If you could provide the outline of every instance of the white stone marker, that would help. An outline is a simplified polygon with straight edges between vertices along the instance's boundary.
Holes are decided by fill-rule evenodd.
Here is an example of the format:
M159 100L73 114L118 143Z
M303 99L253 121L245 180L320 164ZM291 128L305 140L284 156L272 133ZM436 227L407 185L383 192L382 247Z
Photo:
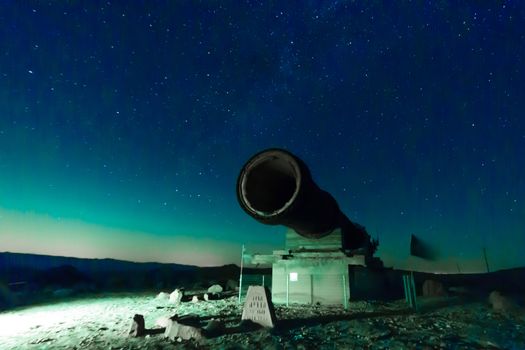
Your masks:
M264 286L249 286L243 309L242 320L250 320L265 327L274 328L276 319L273 306L269 292Z

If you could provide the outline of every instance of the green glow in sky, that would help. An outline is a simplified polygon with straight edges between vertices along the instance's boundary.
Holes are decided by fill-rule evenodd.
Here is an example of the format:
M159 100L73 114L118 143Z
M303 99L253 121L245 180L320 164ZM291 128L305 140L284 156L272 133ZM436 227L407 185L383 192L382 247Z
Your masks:
M216 266L239 260L240 245L233 243L208 238L221 233L220 231L208 232L200 232L194 235L191 227L181 227L171 236L107 227L71 219L61 219L34 213L22 213L0 209L0 245L2 251L20 252L88 258L111 258L141 262L154 262L177 263L204 266ZM254 248L265 249L270 247L256 244Z

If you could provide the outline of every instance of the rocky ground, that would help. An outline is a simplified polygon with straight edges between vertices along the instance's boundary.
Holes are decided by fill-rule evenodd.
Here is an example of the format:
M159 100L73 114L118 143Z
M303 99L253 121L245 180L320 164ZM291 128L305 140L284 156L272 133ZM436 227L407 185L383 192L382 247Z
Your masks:
M0 349L238 349L525 349L525 315L520 309L494 311L487 302L453 298L421 299L420 310L417 314L406 308L405 300L388 303L378 302L351 302L348 311L339 307L303 306L276 306L277 326L272 330L248 330L238 327L242 310L235 297L221 300L175 305L166 300L160 300L149 294L135 295L114 294L70 300L37 306L21 308L0 313ZM220 335L197 342L193 340L170 340L163 337L160 321L175 314L182 315L197 314L203 325L213 318L225 324L226 328ZM148 333L145 337L133 338L127 336L134 314L143 314Z

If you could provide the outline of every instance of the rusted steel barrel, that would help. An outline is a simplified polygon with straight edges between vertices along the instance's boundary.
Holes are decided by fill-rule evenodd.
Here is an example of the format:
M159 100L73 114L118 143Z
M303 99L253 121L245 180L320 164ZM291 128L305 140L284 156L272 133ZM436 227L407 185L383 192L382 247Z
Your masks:
M298 157L283 149L267 149L251 157L242 168L237 181L237 198L244 211L261 223L269 225L284 225L294 230L302 236L314 239L326 236L338 227L343 229L345 245L348 249L355 249L365 246L369 243L370 237L363 228L351 222L341 211L335 199L327 192L319 188L313 180L307 165Z

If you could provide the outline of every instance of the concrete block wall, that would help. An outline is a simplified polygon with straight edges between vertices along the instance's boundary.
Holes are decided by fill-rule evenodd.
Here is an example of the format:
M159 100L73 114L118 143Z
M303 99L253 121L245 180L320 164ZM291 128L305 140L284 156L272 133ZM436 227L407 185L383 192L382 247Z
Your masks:
M343 305L345 298L349 298L348 265L345 259L328 259L324 258L304 259L295 258L288 260L279 260L273 264L272 279L272 301L275 303L286 303L286 299L287 283L288 283L288 299L289 303L311 304L319 303L327 305ZM291 272L297 280L290 279Z

